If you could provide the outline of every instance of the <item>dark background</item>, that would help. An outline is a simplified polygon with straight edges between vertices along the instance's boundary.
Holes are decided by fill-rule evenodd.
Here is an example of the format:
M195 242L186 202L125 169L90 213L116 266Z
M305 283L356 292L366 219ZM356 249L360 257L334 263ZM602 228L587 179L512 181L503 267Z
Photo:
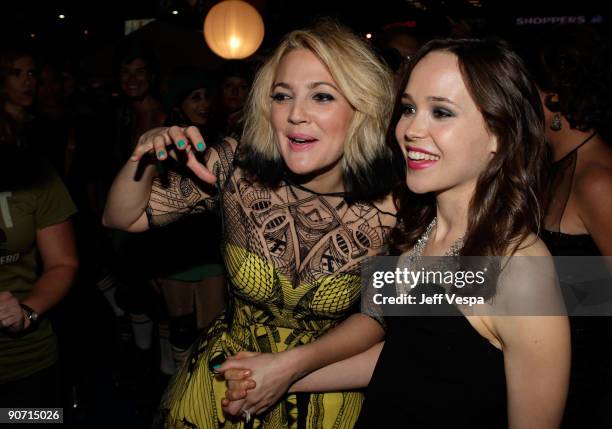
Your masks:
M207 48L202 33L202 24L207 13L219 0L82 0L78 2L63 0L0 0L0 45L27 44L40 56L52 58L72 58L79 62L90 88L102 88L105 102L115 88L112 73L113 50L124 38L125 21L135 19L156 19L151 23L128 36L148 42L154 48L162 66L162 76L181 65L192 64L214 69L223 62ZM153 352L138 351L129 341L129 325L117 323L110 309L91 283L83 283L78 291L57 313L72 311L64 320L65 325L56 325L62 345L63 382L66 427L83 428L144 428L149 427L168 379L160 373L157 358ZM477 35L496 35L509 39L518 47L527 46L539 33L552 25L552 17L593 24L609 34L609 21L612 17L601 0L574 0L571 4L533 0L293 0L246 0L257 8L262 15L266 27L264 42L256 55L261 56L274 47L284 33L309 23L316 17L333 16L364 37L371 32L374 43L386 25L407 22L424 39L438 35L450 35L453 22L465 21ZM95 138L90 142L94 148ZM73 313L79 316L71 319Z
M57 1L27 0L11 1L1 0L0 5L0 43L27 42L45 54L67 56L82 59L85 70L91 75L103 76L111 74L106 59L124 35L124 20L155 18L155 23L131 35L149 41L160 57L162 64L195 63L215 68L220 60L208 50L202 36L202 24L207 12L219 0L107 0ZM456 22L462 18L481 34L495 34L525 43L547 24L517 25L520 21L530 17L572 17L607 27L609 14L604 1L582 0L563 4L559 1L493 0L378 0L374 1L320 0L247 0L262 13L266 29L265 38L259 53L264 53L276 44L280 36L288 31L308 23L318 16L326 15L335 17L361 34L372 33L374 38L389 23L411 21L419 33L427 37L448 33L450 18ZM57 18L60 13L66 15L65 19Z

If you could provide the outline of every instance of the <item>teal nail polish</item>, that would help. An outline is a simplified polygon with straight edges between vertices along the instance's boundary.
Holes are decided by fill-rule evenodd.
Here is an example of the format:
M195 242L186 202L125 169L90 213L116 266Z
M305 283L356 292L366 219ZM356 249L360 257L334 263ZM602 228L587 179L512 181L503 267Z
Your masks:
M166 152L164 150L160 150L158 153L158 157L161 158L163 158L165 156Z
M219 368L220 368L221 364L216 364L218 365L214 365L213 368L216 372Z
M204 144L203 142L199 142L198 144L197 142L197 148L199 151L203 151L204 149Z
M185 144L184 140L179 140L177 144L179 148L183 148L185 145Z

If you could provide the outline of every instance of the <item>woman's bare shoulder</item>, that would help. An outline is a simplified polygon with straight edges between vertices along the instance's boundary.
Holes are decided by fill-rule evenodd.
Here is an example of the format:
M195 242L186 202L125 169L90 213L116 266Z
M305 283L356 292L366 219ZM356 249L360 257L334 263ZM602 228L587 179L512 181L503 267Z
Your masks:
M535 234L531 233L524 238L521 243L516 250L512 255L509 254L505 256L551 256L550 251L542 240Z

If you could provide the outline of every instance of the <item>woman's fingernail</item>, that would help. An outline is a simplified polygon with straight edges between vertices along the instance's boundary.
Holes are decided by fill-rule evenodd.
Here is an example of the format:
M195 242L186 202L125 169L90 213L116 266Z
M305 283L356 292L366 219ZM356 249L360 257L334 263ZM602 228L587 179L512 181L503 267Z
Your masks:
M221 364L215 364L217 365L213 365L213 369L216 371L220 368Z
M251 375L251 371L250 370L246 370L243 372L243 376L246 377L250 376Z
M198 151L203 151L205 146L203 142L199 142L198 144L197 142L197 147Z
M185 144L184 140L179 140L177 143L177 144L179 148L183 148L185 145Z
M167 153L163 150L160 150L158 153L158 158L164 158L166 154Z

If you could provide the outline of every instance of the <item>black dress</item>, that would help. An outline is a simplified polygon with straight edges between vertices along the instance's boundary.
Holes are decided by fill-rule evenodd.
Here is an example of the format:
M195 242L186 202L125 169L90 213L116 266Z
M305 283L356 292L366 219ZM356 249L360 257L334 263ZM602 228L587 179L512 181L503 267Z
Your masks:
M610 382L612 355L612 345L610 341L611 321L610 317L594 316L577 316L573 318L570 314L571 343L572 361L569 392L562 427L567 429L580 428L610 428L609 406L604 403L611 401L612 391ZM551 189L555 191L549 205L547 216L547 225L549 229L542 232L541 237L553 256L602 256L591 235L585 234L565 234L560 231L560 227L572 186L578 147L554 164Z
M455 316L421 316L389 317L385 319L387 326L386 340L369 385L357 428L411 428L495 429L507 427L506 388L503 353L492 345L475 330L469 322L456 308L447 303L443 311ZM436 312L440 311L439 304L435 304ZM415 292L424 286L415 287Z

